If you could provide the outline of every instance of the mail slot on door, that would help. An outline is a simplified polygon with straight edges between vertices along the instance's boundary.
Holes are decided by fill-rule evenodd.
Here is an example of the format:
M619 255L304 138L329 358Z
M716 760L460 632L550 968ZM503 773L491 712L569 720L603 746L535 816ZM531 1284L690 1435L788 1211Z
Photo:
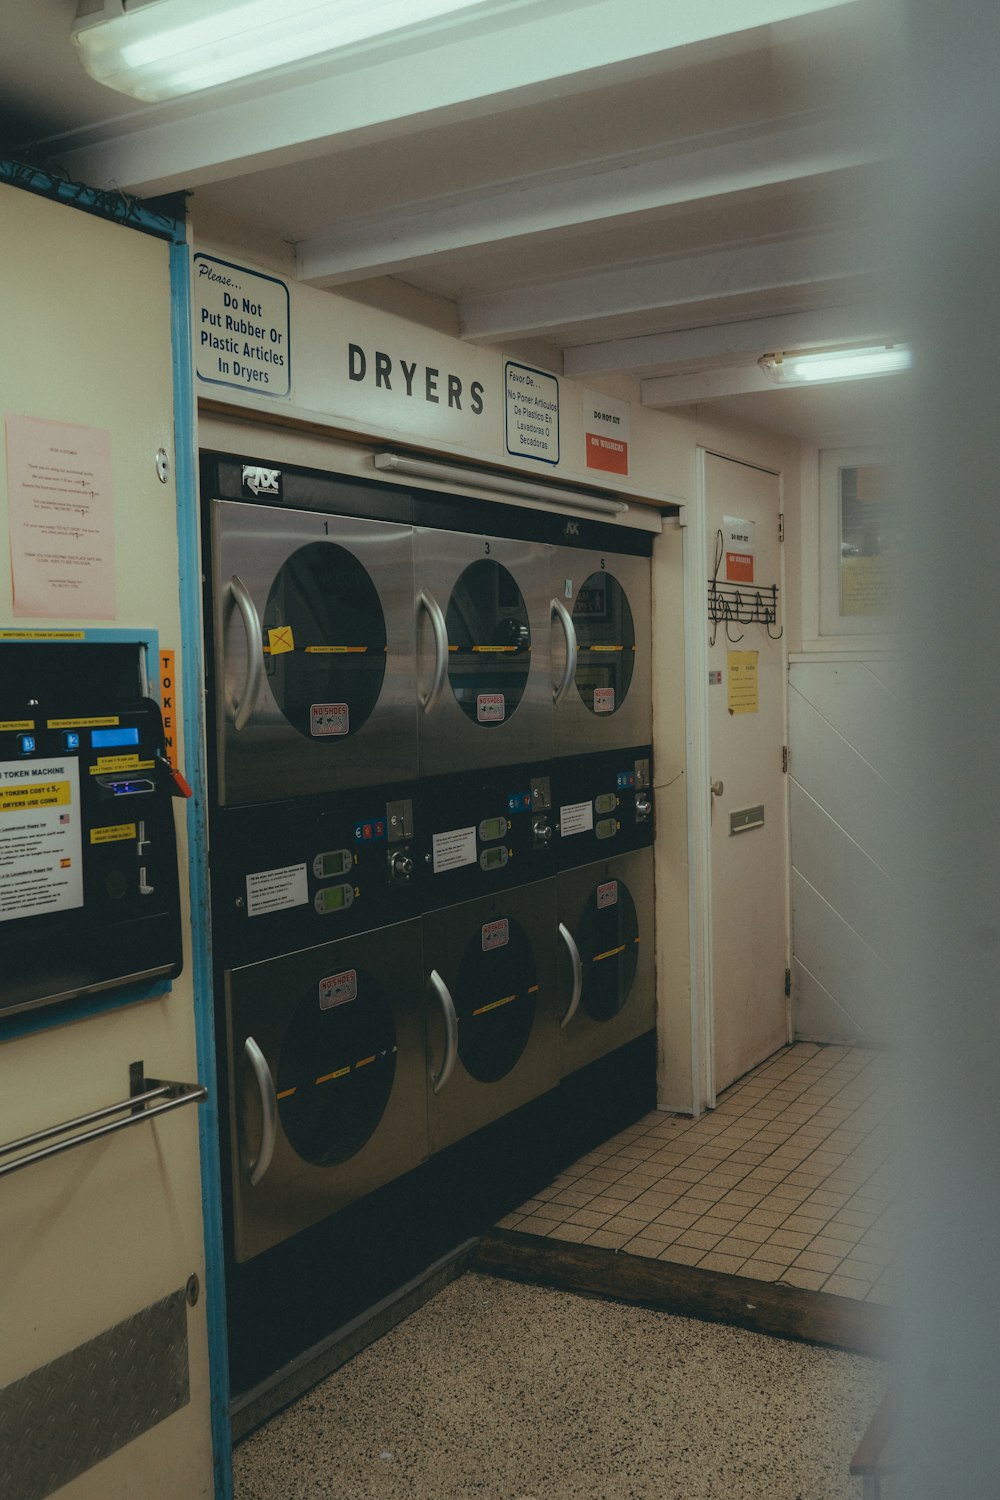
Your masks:
M182 968L178 874L172 797L190 794L184 780L166 761L160 707L148 696L144 642L21 642L0 643L0 971L0 1014L8 1014L175 976Z

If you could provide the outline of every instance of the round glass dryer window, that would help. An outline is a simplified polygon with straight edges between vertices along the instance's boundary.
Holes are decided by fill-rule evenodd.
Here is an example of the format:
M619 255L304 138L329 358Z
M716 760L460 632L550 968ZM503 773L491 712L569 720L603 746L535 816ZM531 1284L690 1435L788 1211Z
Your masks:
M597 715L613 714L623 703L630 687L635 661L635 635L632 613L626 593L612 573L602 570L590 574L578 590L573 609L573 620L578 642L578 657L575 682L582 701L590 711Z
M527 611L516 581L508 570L491 558L482 558L464 569L451 594L446 613L449 654L448 678L455 698L468 719L488 729L506 721L516 709L524 692L530 669L531 636Z
M515 920L501 917L477 927L462 956L453 998L458 1019L459 1056L468 1073L480 1082L491 1083L502 1079L514 1068L525 1048L533 1025L538 988L535 958L529 939Z
M297 1155L317 1166L333 1166L351 1159L366 1144L383 1116L394 1084L397 1051L395 1026L390 1006L378 982L364 970L349 969L321 978L306 992L294 1013L278 1058L276 1088L281 1126Z
M638 958L639 929L635 906L627 885L622 880L608 880L598 884L589 895L577 926L576 937L583 965L582 1007L592 1019L602 1022L610 1019L624 1008L634 981Z
M300 734L319 743L334 743L356 732L369 717L379 698L385 673L387 640L384 617L376 587L357 557L333 542L310 542L292 553L278 571L270 589L262 622L267 678L281 713Z

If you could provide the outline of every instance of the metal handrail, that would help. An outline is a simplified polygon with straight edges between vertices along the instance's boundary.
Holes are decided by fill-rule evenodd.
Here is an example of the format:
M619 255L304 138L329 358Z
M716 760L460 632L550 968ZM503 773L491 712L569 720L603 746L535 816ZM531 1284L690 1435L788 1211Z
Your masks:
M36 1162L55 1156L83 1144L137 1124L190 1103L198 1103L208 1098L208 1087L199 1083L193 1084L142 1078L141 1089L124 1100L1 1145L0 1156L7 1156L18 1151L26 1151L25 1155L0 1165L0 1176L8 1175ZM79 1128L93 1125L125 1110L130 1111L126 1117L106 1123L33 1151L26 1149ZM165 1102L146 1109L147 1102L162 1098Z

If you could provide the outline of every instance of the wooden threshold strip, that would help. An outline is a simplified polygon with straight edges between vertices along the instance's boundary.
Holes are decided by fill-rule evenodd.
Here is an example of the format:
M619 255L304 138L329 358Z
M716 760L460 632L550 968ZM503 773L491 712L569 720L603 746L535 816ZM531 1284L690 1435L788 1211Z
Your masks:
M890 1310L879 1304L757 1280L509 1230L494 1230L483 1236L471 1258L469 1269L510 1279L639 1305L675 1314L742 1327L751 1331L883 1358L890 1352Z

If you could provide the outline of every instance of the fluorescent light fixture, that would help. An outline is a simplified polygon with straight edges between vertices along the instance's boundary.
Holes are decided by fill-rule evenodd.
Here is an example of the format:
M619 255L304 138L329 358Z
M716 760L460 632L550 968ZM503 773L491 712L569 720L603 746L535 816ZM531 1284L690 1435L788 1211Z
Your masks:
M909 368L912 362L910 349L901 343L876 346L804 351L789 351L763 355L757 363L776 383L787 385L794 384L824 383L841 380L854 380L895 373Z
M438 24L463 11L503 9L508 0L415 0L82 0L71 32L84 68L97 82L149 103L164 100L352 48L397 32Z
M387 452L373 454L373 462L376 469L441 482L463 485L551 504L612 515L625 514L630 507L624 501L518 479L503 473L466 467Z

